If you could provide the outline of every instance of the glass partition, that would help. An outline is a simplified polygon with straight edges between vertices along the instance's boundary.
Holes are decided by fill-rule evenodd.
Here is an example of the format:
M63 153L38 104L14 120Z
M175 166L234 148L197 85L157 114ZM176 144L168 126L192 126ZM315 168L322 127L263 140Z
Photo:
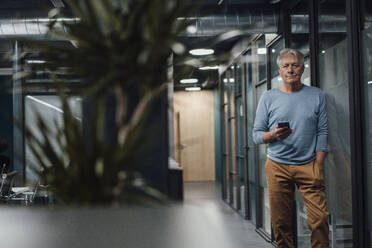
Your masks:
M280 52L284 47L284 40L285 39L281 38L278 40L269 47L269 53L270 59L269 57L270 62L271 82L271 89L274 88L278 88L278 86L282 83L282 79L280 75L279 74L277 62L277 56L278 58Z
M253 90L254 92L252 73L253 75L252 68L252 50L248 50L248 51L245 57L246 62L245 67L245 73L246 93L245 91L246 97L246 101L247 131L247 150L248 176L249 194L250 210L249 214L253 223L256 224L256 179L255 160L254 158L255 154L254 149L254 145L252 133L254 121L254 95Z
M236 104L236 145L237 149L236 153L236 157L238 173L238 189L239 197L238 208L243 216L246 216L247 208L246 201L247 203L246 178L246 167L244 146L245 146L243 129L245 124L244 119L244 111L242 90L243 78L242 79L243 69L242 64L235 64L236 71L235 75L236 83L235 81L236 89L236 94L235 98Z
M346 23L346 0L339 0L337 1L320 3L319 16L319 86L326 95L328 124L328 150L324 166L325 179L327 192L327 204L330 215L330 243L335 247L348 247L352 241L352 194L351 175L350 152L350 124L348 70L347 44Z
M269 235L271 232L270 212L269 203L267 185L266 178L265 167L267 151L267 145L265 144L259 144L261 145L257 145L258 153L258 159L259 179L259 183L261 207L262 212L261 219L262 223L262 227ZM264 92L267 90L267 86L266 82L265 82L256 87L256 95L257 103L255 104L258 104L259 100Z
M267 145L257 145L256 155L258 160L257 166L259 179L257 178L259 186L259 193L258 198L260 209L258 210L259 214L257 222L258 222L260 228L261 228L269 235L271 235L271 226L269 208L268 193L267 188L265 168ZM256 42L257 47L256 54L258 58L257 65L258 79L255 83L256 107L262 95L267 89L267 78L266 63L267 65L266 56L266 38L263 34Z
M366 150L365 151L365 160L366 162L365 167L367 187L366 192L366 196L367 200L366 205L367 211L367 227L368 247L372 247L372 3L369 1L365 1L364 6L364 12L365 17L364 22L364 29L361 33L362 46L361 51L362 57L363 73L362 77L364 100L364 117L366 130L365 137Z
M229 96L229 108L230 106L229 116L228 121L229 119L230 139L230 154L229 158L231 163L229 173L231 176L230 186L230 190L231 194L230 203L232 203L234 208L237 209L238 207L238 177L236 156L237 152L236 147L236 113L235 90L235 65L232 65L228 71L228 75L229 79L228 78Z
M290 42L291 48L299 49L302 53L306 54L309 53L309 4L307 0L301 0L295 7L291 9L290 13L291 29L291 37Z
M223 129L224 142L223 147L223 170L222 177L224 178L223 191L225 195L225 199L228 203L230 200L230 192L229 188L230 182L229 169L230 165L229 156L230 152L229 151L229 143L228 120L229 116L228 109L228 78L226 74L227 73L224 73L221 78L223 86L223 116Z
M256 56L254 57L258 57L258 82L262 82L261 81L266 79L266 47L265 36L261 36L257 41L257 45Z
M51 127L55 126L62 127L63 123L63 115L62 104L58 96L52 95L29 95L25 97L25 124L28 129L38 138L42 139L42 134L38 128L37 117L40 116ZM34 171L41 169L36 158L33 155L26 140L25 160L26 170L26 181L29 183L33 183L38 181L38 176ZM70 108L71 106L72 113L77 120L82 121L82 103L80 97L71 97L69 100ZM52 142L52 146L56 147L57 143L57 129L53 128L52 127L50 137ZM59 154L62 155L62 151L59 151Z

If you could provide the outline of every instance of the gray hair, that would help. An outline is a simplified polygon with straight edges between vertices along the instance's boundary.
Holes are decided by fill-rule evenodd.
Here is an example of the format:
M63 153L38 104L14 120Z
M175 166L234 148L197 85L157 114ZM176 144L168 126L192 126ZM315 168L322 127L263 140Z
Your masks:
M298 50L289 48L285 48L283 49L282 49L277 57L277 63L278 67L280 67L280 63L282 55L286 54L290 54L296 57L300 64L303 65L304 65L304 54Z

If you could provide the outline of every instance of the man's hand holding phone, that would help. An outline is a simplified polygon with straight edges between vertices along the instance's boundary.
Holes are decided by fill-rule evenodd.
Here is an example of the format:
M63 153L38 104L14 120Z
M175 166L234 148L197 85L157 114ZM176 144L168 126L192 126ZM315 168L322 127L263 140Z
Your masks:
M265 143L269 143L276 142L278 138L282 140L287 138L292 132L292 130L289 125L289 122L278 122L274 130L263 133L262 138L262 139L264 142Z
M292 130L289 125L289 122L278 122L278 123L273 131L276 138L278 138L282 140L287 138L292 132Z

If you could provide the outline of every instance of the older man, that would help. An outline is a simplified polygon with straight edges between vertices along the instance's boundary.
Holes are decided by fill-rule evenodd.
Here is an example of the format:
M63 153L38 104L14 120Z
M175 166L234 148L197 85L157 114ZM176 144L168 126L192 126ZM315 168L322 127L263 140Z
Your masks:
M277 88L268 91L263 94L258 105L253 131L253 137L256 144L268 143L267 161L265 165L269 196L271 218L275 239L279 248L294 248L292 222L292 216L295 186L303 197L307 212L308 222L311 232L311 248L329 248L328 229L328 213L326 205L325 189L323 173L323 163L327 147L327 127L326 104L324 93L319 88L303 85L301 79L304 69L304 57L302 53L294 49L283 49L277 59L280 74L284 83Z

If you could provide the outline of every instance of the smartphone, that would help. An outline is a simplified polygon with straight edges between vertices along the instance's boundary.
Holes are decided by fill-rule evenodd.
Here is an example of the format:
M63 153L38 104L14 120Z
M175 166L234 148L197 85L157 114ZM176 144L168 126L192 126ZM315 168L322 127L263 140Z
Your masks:
M290 128L289 122L278 122L278 128L282 128L287 127L285 128Z

